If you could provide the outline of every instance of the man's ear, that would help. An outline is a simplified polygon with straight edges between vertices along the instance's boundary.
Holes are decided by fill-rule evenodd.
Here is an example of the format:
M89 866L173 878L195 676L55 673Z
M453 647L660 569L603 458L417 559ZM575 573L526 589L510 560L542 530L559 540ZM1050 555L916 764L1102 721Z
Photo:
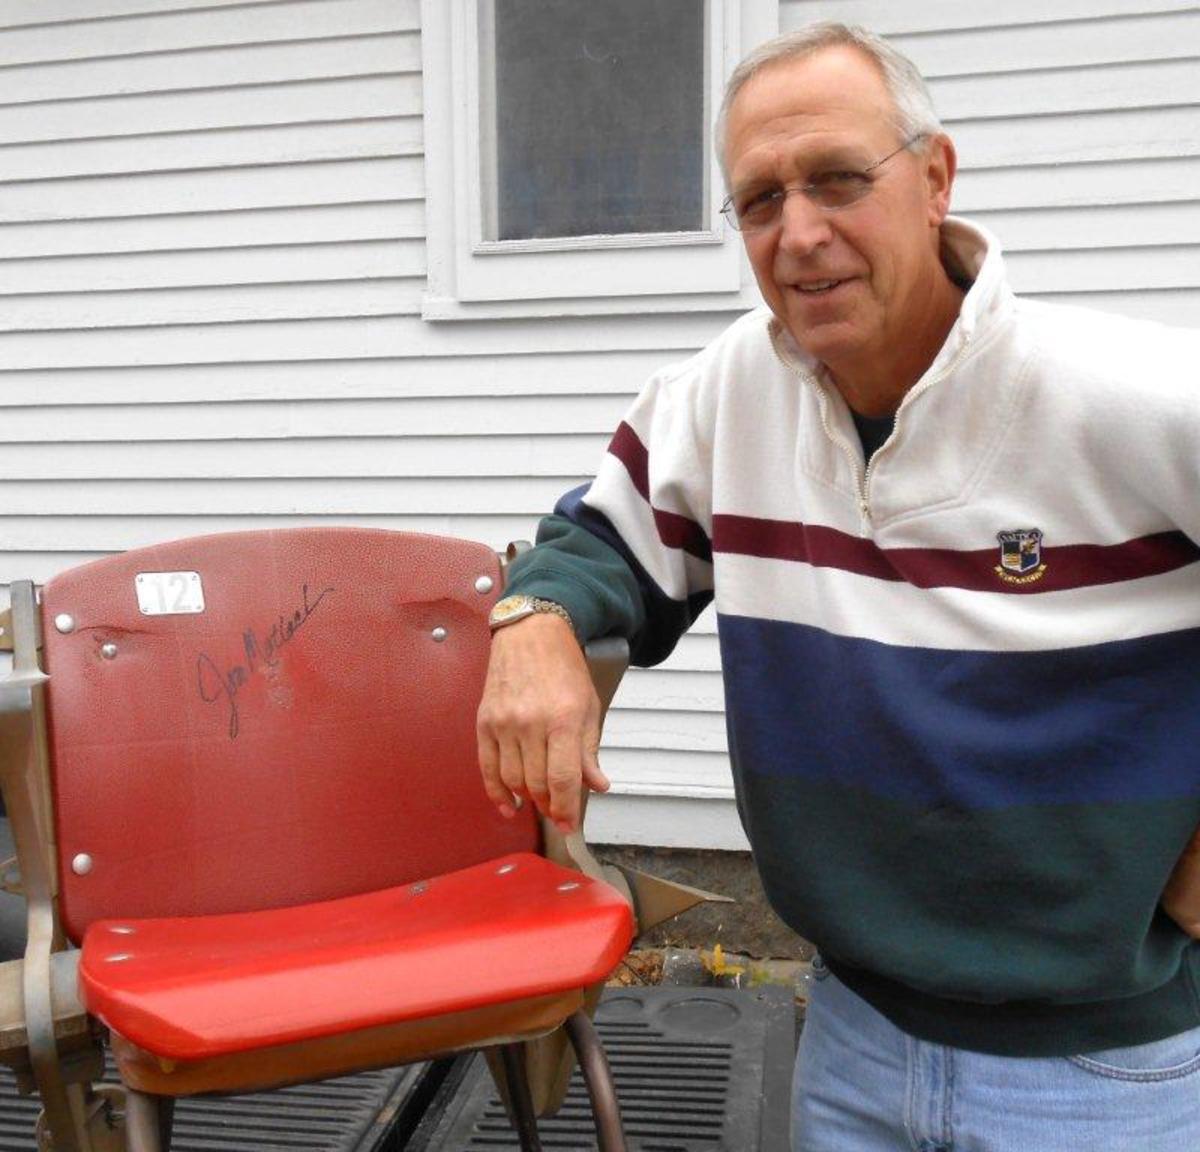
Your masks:
M925 174L928 188L929 222L934 227L939 227L949 213L952 188L957 169L957 157L954 145L949 137L940 133L931 140L927 153Z

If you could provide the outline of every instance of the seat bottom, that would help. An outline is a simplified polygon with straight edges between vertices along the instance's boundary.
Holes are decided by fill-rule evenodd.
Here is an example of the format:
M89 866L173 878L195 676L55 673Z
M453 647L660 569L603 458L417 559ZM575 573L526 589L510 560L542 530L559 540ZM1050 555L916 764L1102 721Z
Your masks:
M482 1007L435 1017L379 1026L359 1031L194 1061L163 1060L113 1032L111 1039L112 1053L123 1083L134 1090L164 1096L251 1092L329 1078L353 1072L414 1062L480 1046L530 1039L551 1032L584 1003L583 990L571 991Z
M193 1064L340 1036L360 1036L403 1023L436 1029L435 1018L572 993L605 978L629 946L633 925L631 908L610 885L529 854L513 855L395 888L300 907L177 919L98 921L90 926L83 942L78 981L85 1006L114 1032L161 1060ZM529 1031L519 1023L502 1031Z

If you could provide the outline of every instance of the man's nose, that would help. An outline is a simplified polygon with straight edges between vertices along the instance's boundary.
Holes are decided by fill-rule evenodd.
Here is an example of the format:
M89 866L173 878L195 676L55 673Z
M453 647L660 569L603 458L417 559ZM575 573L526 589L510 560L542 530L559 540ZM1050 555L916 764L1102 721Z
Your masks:
M820 209L798 188L790 188L780 207L781 215L779 225L780 230L779 247L796 256L806 256L831 241L833 232L828 214Z

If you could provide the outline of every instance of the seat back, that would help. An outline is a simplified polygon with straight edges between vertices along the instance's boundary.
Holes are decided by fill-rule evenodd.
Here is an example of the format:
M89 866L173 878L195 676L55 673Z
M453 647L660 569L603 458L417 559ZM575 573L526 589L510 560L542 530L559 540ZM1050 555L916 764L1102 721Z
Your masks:
M59 575L43 588L42 605L48 717L63 922L73 940L97 917L187 915L252 910L331 898L407 882L517 850L537 850L539 833L531 810L505 821L486 799L477 766L475 719L490 645L486 616L503 583L498 557L486 546L449 539L376 530L304 528L197 537L110 557Z

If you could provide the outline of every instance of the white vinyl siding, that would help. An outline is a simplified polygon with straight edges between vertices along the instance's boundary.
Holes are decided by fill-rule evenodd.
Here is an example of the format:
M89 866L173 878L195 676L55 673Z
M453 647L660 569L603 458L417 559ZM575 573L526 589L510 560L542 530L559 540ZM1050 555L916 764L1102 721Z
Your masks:
M349 523L467 535L498 546L533 533L538 514L594 471L612 428L649 372L698 348L733 317L723 311L641 316L636 299L612 301L613 316L427 323L420 315L426 268L419 0L7 0L0 8L0 589L109 552L184 535L271 525ZM780 7L783 28L825 16L858 18L891 35L929 71L940 110L958 141L963 168L955 204L1002 236L1020 289L1194 325L1200 317L1200 13L1194 3L932 1L907 3L790 1ZM592 837L736 847L716 641L708 618L662 669L631 673L608 726L604 764L622 798L592 810Z

